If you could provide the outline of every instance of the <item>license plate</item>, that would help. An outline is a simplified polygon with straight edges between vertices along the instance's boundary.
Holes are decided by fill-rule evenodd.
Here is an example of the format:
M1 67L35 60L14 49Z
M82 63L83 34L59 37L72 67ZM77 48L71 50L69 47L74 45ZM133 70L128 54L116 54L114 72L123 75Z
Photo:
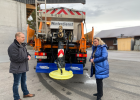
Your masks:
M47 59L47 56L35 56L36 59Z

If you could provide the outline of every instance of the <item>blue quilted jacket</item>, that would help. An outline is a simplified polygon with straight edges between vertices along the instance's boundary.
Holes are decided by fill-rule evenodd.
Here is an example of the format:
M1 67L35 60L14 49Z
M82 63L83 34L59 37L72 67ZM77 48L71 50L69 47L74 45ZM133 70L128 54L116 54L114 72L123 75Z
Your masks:
M91 56L89 60L90 62L90 59L93 59L93 53L97 46L97 49L95 53L94 64L95 62L95 78L98 79L103 79L109 77L109 68L108 57L107 46L105 45L100 45L96 46L92 46L92 52ZM90 77L94 76L93 75L93 65L91 62L91 73Z

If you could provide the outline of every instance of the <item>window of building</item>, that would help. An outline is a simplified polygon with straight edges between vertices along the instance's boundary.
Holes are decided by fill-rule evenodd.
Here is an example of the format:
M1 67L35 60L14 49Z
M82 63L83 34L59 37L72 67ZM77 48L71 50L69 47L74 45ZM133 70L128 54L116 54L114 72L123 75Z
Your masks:
M113 41L113 45L117 45L117 39L116 39L114 40Z

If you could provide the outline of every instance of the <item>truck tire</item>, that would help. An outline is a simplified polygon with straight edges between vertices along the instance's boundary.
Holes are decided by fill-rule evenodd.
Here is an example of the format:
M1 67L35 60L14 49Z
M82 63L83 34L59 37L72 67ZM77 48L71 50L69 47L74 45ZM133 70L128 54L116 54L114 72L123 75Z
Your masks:
M85 66L85 62L83 65L83 69Z

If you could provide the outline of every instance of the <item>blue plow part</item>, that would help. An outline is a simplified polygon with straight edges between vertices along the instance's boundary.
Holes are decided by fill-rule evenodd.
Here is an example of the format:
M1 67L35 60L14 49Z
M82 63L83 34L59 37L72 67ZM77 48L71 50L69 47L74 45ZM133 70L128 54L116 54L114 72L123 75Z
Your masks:
M37 63L36 70L37 73L49 73L55 70L58 70L57 65L54 63ZM71 71L70 70L74 73L72 74L83 74L83 64L71 64L67 63L65 64L65 68L67 71Z

